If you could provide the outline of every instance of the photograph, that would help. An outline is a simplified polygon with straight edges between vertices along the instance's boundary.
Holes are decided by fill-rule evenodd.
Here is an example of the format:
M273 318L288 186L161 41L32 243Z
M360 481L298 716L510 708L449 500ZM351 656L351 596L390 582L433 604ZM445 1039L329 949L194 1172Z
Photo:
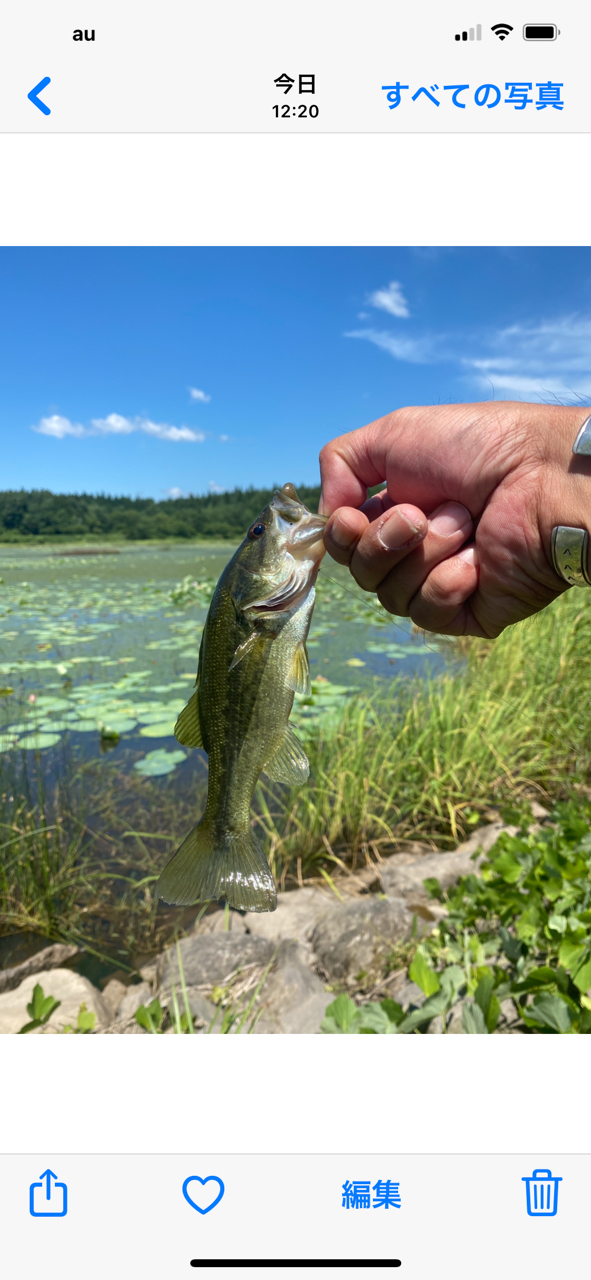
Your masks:
M588 247L0 248L0 1035L543 1035L591 1033L591 572L587 530L591 490L591 251Z

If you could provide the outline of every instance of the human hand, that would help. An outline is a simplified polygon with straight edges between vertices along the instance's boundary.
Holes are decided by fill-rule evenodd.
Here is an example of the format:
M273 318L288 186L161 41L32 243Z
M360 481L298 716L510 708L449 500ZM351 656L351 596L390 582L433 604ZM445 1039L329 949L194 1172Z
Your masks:
M410 617L417 626L443 634L494 637L509 625L545 607L567 587L553 569L550 554L551 529L556 524L586 527L591 501L591 459L572 457L572 445L586 412L580 408L499 402L465 405L405 408L329 442L320 453L322 484L321 512L330 516L324 535L326 548L337 562L348 565L361 588L375 593L388 612ZM367 488L386 480L386 490L366 501Z

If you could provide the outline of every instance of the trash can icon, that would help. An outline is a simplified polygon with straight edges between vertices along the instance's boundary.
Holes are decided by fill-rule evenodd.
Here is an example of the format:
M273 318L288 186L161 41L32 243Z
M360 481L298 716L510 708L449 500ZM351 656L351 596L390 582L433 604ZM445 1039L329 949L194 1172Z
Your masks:
M555 1216L557 1212L558 1184L563 1178L553 1175L549 1169L534 1169L531 1177L523 1177L522 1181L526 1182L527 1212L529 1216Z

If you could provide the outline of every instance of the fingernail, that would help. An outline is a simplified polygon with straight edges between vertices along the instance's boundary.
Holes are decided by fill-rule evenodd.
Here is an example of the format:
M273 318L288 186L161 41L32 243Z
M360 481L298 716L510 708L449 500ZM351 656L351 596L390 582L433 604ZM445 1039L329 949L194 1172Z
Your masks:
M465 528L469 527L472 522L470 514L464 506L458 503L447 503L438 509L429 521L429 532L433 532L443 537L449 537Z
M457 553L459 558L461 558L470 565L477 567L479 563L477 549L475 545L470 545L463 548Z
M349 548L355 540L356 534L345 525L338 516L336 517L331 528L331 536L336 545L344 549Z
M377 537L384 549L391 551L400 550L422 540L426 531L425 523L411 519L400 509L395 509L379 527L377 531Z

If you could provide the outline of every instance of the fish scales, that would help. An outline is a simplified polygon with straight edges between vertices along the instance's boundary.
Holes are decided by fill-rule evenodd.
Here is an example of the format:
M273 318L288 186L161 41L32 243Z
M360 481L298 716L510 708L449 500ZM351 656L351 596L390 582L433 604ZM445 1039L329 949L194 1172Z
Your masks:
M321 533L326 519L312 514L300 503L292 484L284 486L257 520L223 572L214 593L202 637L196 691L179 718L175 732L183 746L203 746L209 757L208 797L205 813L165 868L156 887L160 896L169 903L184 904L221 898L240 910L269 911L277 906L274 881L260 845L251 827L250 809L255 786L263 770L274 780L301 784L308 777L308 761L288 721L296 691L309 687L306 641L314 605L316 576L324 550Z

